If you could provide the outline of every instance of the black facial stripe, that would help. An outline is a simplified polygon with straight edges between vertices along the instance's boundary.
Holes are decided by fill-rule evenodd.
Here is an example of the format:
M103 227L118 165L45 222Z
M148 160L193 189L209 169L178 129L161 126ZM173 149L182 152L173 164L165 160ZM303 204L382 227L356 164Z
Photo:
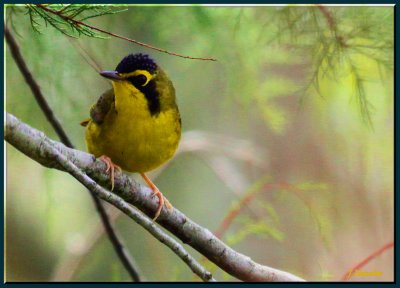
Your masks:
M153 116L158 115L160 112L160 103L159 94L156 88L156 81L152 80L145 86L137 86L133 83L131 82L136 88L144 94L147 100L150 113Z
M136 76L130 77L128 79L135 87L139 87L144 85L147 81L147 77L144 75L141 74Z
M123 58L121 62L117 65L116 70L120 73L130 73L137 70L145 70L154 75L157 69L157 65L148 55L139 53L137 54L130 54ZM127 79L129 81L140 91L144 94L148 102L149 110L152 116L159 114L160 110L160 106L159 95L156 89L156 84L154 80L152 80L144 86L141 86L147 81L142 81L148 79L143 79L144 75L137 75L139 76L134 76Z

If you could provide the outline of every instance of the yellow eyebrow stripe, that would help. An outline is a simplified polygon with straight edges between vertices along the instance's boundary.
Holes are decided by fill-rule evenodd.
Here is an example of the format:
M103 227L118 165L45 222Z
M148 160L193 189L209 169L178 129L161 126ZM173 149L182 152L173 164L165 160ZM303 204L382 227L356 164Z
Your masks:
M146 70L135 70L135 71L127 73L119 73L119 75L123 78L127 78L136 76L140 75L144 75L145 76L147 80L142 86L146 86L148 83L153 77L153 75Z

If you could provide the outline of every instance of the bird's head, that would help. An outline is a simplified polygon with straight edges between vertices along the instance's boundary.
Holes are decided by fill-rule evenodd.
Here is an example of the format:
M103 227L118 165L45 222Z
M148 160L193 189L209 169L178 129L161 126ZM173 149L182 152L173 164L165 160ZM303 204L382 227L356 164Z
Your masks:
M104 71L100 72L100 75L111 80L116 81L128 81L137 88L143 87L149 84L149 83L156 75L157 70L158 66L149 56L144 54L139 53L137 54L130 54L122 59L120 63L117 66L115 70L111 71Z
M139 91L143 93L147 100L149 110L152 115L156 115L163 109L168 107L171 103L175 103L175 92L171 82L163 71L158 66L155 61L145 54L137 53L139 54L130 54L123 58L114 71L104 71L100 72L100 75L113 81L114 83L114 90L116 86L123 87L120 89L128 89L134 91Z

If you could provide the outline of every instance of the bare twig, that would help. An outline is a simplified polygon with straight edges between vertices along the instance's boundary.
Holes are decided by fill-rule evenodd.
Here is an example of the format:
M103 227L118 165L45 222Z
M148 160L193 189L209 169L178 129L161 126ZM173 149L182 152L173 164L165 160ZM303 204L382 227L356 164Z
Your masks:
M60 123L56 117L51 109L42 93L38 84L33 77L26 64L20 52L19 46L12 35L7 26L5 26L4 30L7 43L10 49L12 55L26 82L30 88L36 100L46 117L53 127L60 139L66 146L71 147L73 146L71 142L67 136Z
M322 13L326 19L330 29L332 30L336 30L336 22L331 12L326 9L328 8L322 5L317 4L316 6Z
M175 208L169 210L165 208L161 212L157 222L181 240L195 249L226 272L243 281L279 282L290 281L305 281L290 273L259 264L253 261L248 257L235 251L220 240L208 230L195 223ZM93 155L77 150L71 149L58 142L49 139L41 132L26 125L13 116L6 113L6 127L5 140L32 159L47 167L65 171L67 166L58 162L65 159L71 162L90 177L89 187L96 187L93 180L103 186L110 187L111 185L105 163L96 159ZM152 197L152 190L141 186L130 177L122 173L118 173L115 177L114 193L122 198L117 198L110 192L96 188L94 191L115 205L120 204L124 212L134 213L127 209L128 206L122 199L138 208L150 217L154 214L158 206L157 198ZM54 150L66 157L54 159ZM75 174L84 180L88 180L80 174Z
M19 47L13 36L7 27L5 25L5 35L7 43L8 44L12 55L26 82L30 88L35 98L46 117L58 135L62 143L73 149L73 145L50 107L41 91L41 89L29 70L24 59L21 54ZM104 207L99 199L94 194L89 191L97 211L98 211L101 221L114 249L126 270L134 281L141 282L141 277L134 263L131 256L114 230L109 219Z
M56 15L64 20L77 26L84 26L93 30L103 33L107 35L127 41L138 45L164 53L175 56L188 59L196 60L200 60L217 61L217 60L213 58L209 58L195 57L187 56L171 52L167 50L163 49L132 39L113 33L107 31L90 25L81 21L75 19L58 11L51 9L41 4L38 4L35 6L51 14Z
M387 243L374 252L351 268L347 270L347 272L343 275L341 279L342 281L346 281L350 279L355 272L363 267L367 264L385 251L393 247L394 247L394 241L389 241L391 242Z
M237 204L231 209L228 212L217 229L216 229L214 233L218 238L222 238L222 237L232 223L235 218L237 217L244 207L246 207L254 198L257 195L262 191L266 189L272 189L277 186L274 184L265 184L266 179L261 179L261 180L252 185L244 194Z

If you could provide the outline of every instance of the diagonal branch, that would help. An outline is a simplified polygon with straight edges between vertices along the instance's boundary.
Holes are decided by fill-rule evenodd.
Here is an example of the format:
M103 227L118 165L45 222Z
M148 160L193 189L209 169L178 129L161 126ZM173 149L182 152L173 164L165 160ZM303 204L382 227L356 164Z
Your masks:
M92 30L100 32L110 36L124 40L138 45L164 53L175 56L188 59L196 60L200 60L217 61L216 59L212 58L207 58L195 57L187 56L168 51L164 49L158 48L142 42L122 36L105 30L88 24L78 20L74 19L74 17L69 16L62 13L64 11L57 11L49 8L42 4L36 4L36 7L45 11L62 19L67 22L72 24L78 27L80 26L84 26Z
M381 254L385 251L389 249L394 247L394 241L390 241L375 251L353 267L352 267L343 275L341 279L342 281L346 281L350 279L357 270L359 270Z
M203 156L208 163L211 169L218 175L218 168L210 162L211 156L206 154L212 151L212 153L219 152L228 157L242 161L251 165L263 167L264 163L259 158L261 151L250 142L242 139L234 138L225 135L193 130L184 132L181 139L179 147L174 156L174 159L185 153ZM54 280L61 279L68 282L80 268L81 261L97 243L104 233L100 222L92 227L91 231L87 231L84 242L82 246L79 254L73 253L68 253L65 258L61 261L51 277ZM152 181L160 175L172 162L170 161L150 174ZM120 210L115 209L109 214L112 224L123 214ZM202 256L200 263L205 263L206 258ZM221 177L221 181L225 182L229 180ZM219 239L217 233L213 232ZM252 209L248 205L247 209ZM233 176L229 173L229 177ZM255 213L250 210L248 211Z
M7 121L6 140L28 156L33 158L43 165L59 169L69 173L80 182L94 194L100 198L108 202L119 209L144 228L160 241L170 248L176 254L204 281L215 281L212 277L211 273L207 271L173 238L167 234L151 220L129 204L119 196L111 192L100 186L79 168L76 166L81 164L77 158L73 159L75 151L49 139L42 133L29 127L21 122L13 116L7 113ZM88 161L92 156L83 152L78 156L87 156L84 161ZM67 153L64 152L63 149L67 149Z
M305 281L290 273L259 264L229 247L209 231L191 220L175 208L171 211L166 209L162 210L157 222L181 240L195 249L226 272L243 281L281 282L288 281ZM62 162L71 162L89 177L104 187L110 187L109 175L105 172L106 168L104 162L96 160L94 156L81 151L68 148L58 142L49 139L41 132L21 122L13 116L6 113L6 127L5 140L22 152L44 166L70 172L71 166ZM114 194L107 191L96 188L96 193L114 205L125 201L135 206L150 217L155 214L158 204L157 199L152 196L152 192L149 188L143 187L123 173L118 173L115 178ZM74 177L84 180L82 175L75 174ZM89 182L90 187L96 187L94 182ZM54 155L59 152L64 158ZM125 212L124 207L118 207ZM122 198L115 198L116 195Z
M36 100L48 121L49 121L62 142L67 146L72 148L73 147L72 143L66 134L59 121L54 114L41 91L41 89L29 70L23 57L20 51L19 46L16 41L6 25L5 25L4 29L5 37L11 53L14 60L17 65Z
M4 29L7 44L8 44L12 55L17 65L36 100L47 119L54 129L59 137L62 143L71 148L74 148L72 143L48 104L38 84L27 67L26 63L20 52L19 47L13 36L6 25ZM142 278L137 267L133 259L117 234L116 234L103 205L99 199L94 194L89 191L97 211L98 211L101 221L113 247L117 255L125 268L133 280L137 282L141 282Z

